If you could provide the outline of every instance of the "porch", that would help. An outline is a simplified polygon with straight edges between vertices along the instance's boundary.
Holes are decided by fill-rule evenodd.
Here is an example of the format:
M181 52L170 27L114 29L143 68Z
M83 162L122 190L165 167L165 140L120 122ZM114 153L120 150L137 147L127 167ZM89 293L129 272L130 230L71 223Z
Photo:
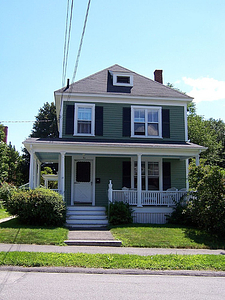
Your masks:
M113 187L111 179L109 185L108 194L109 202L113 203L117 201L121 201L125 203L127 203L132 206L142 207L145 206L165 206L170 207L175 205L181 198L186 196L187 192L185 188L180 190L179 192L179 190L175 188L171 188L166 191L145 191L141 190L140 192L137 190L130 189L124 188L121 190L114 190ZM139 194L140 195L140 199L138 199Z

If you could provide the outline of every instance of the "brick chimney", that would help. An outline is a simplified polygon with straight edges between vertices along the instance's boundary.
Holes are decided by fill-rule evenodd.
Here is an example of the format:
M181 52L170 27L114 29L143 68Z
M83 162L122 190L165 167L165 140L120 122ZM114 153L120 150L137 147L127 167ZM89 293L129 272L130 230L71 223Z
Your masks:
M3 142L7 143L8 127L6 126L4 126L3 130L5 134L5 136L3 140Z
M162 74L163 70L155 70L154 73L154 80L162 84L163 84L163 78Z

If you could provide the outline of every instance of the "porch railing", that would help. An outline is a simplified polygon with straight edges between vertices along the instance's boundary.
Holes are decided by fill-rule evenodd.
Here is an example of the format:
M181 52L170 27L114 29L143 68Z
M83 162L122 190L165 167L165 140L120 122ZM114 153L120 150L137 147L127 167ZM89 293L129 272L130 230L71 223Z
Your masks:
M141 205L167 206L171 206L173 205L180 200L182 196L186 196L187 192L179 191L174 192L168 191L142 191L141 194ZM133 190L112 190L112 202L118 201L122 201L130 204L131 205L137 205L137 191Z
M141 191L141 205L143 206L147 205L158 206L172 206L181 199L181 197L187 195L187 191ZM131 205L137 205L137 190L125 189L127 190L113 190L109 185L109 200L110 202L121 201L128 203Z

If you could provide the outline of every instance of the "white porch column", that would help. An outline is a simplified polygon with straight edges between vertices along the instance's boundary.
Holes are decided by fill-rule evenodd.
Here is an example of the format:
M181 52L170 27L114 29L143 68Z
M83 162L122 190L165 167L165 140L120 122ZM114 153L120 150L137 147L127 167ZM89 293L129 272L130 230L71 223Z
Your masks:
M61 186L60 190L61 188L61 193L63 197L64 200L65 186L65 152L61 152L61 157L60 172L61 170L60 177Z
M138 156L137 163L137 207L142 207L141 202L141 195L142 185L141 170L141 154L136 155Z
M38 159L37 170L37 186L39 187L40 186L40 182L41 170L41 164L39 160Z
M112 202L112 189L113 185L112 184L112 180L109 180L108 189L108 198L109 202Z
M199 166L199 155L197 155L196 158L196 166Z
M189 182L188 178L189 174L189 159L186 159L186 189L188 192L189 188Z
M31 147L30 157L30 161L29 176L29 186L32 190L34 187L34 152L32 148Z
M38 187L37 186L37 159L35 155L34 160L34 188Z

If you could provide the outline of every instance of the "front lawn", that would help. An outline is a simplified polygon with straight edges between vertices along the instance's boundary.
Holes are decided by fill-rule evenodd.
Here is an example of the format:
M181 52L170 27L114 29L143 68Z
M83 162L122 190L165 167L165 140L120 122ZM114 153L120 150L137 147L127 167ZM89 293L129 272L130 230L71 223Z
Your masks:
M111 232L115 238L122 241L122 246L129 247L137 247L160 248L179 248L210 249L225 249L225 239L220 239L215 236L209 234L197 229L167 224L162 225L150 224L131 224L133 225L116 226L111 228Z
M68 229L61 227L47 227L22 225L17 219L13 219L0 224L0 243L26 244L54 245L64 245L64 240L66 240L68 233Z
M96 254L74 253L50 253L28 252L0 252L0 265L6 265L30 267L52 266L69 267L99 268L110 269L138 269L161 270L202 270L225 271L225 256L219 255L161 255L147 256L111 254Z

